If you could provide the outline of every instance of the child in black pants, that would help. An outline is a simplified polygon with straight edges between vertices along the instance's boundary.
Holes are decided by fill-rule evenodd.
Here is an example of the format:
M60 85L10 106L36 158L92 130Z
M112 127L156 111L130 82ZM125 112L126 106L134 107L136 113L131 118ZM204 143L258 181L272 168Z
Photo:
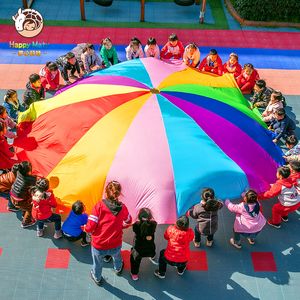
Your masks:
M138 274L141 261L143 257L149 257L151 260L155 255L155 249L154 236L157 224L157 223L153 218L150 209L146 208L141 208L138 215L138 219L133 225L133 230L135 234L134 240L134 244L131 250L130 260L131 266L131 276L134 281L138 280Z

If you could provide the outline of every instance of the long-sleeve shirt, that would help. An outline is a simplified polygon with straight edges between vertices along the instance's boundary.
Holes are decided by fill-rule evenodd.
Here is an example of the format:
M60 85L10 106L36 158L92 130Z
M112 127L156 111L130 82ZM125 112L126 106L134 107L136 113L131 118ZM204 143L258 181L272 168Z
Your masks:
M153 57L158 59L160 55L160 50L158 44L157 46L156 44L154 49L152 48L148 46L150 45L146 45L144 49L145 55L147 57Z
M16 123L8 116L5 118L1 118L0 116L0 121L4 123L6 125L7 129L5 135L5 137L12 139L14 139L16 136L16 134L8 129L12 129L16 128Z
M188 45L185 49L183 56L183 60L187 66L195 67L199 64L200 60L200 52L198 48L195 50L193 54L189 54L191 53L188 50Z
M170 42L167 42L161 50L161 51L160 55L162 59L182 59L184 51L184 47L181 41L177 41L177 44L174 46L171 45Z
M81 55L81 59L83 63L85 71L89 73L92 72L92 69L90 69L94 66L98 66L101 67L101 60L97 54L96 53L90 54L89 54L86 52Z
M63 78L65 82L69 81L68 71L70 71L72 75L74 75L76 71L79 75L80 73L80 68L77 58L74 65L70 64L66 58L64 57L66 56L60 56L56 61L56 63L60 66L62 78Z
M109 67L110 65L110 61L112 61L112 65L114 65L118 63L118 57L117 52L115 48L116 47L110 47L112 48L108 49L104 46L102 46L100 51L100 55L104 63L105 67Z
M144 53L141 44L139 47L137 51L134 51L132 47L129 45L125 48L126 54L126 59L129 60L140 58L143 58L144 57Z
M286 115L283 119L279 120L276 119L271 122L270 127L274 130L275 134L276 134L275 139L278 140L286 135L290 135L294 133L294 131L296 128L296 126L293 120L291 119Z

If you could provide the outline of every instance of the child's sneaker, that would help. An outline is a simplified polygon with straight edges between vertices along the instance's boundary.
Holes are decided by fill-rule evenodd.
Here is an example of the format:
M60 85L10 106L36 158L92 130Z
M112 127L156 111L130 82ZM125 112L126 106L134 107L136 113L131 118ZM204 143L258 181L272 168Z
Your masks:
M247 238L248 241L250 245L254 245L255 244L255 240L250 238Z
M281 219L283 222L288 222L288 216L284 216L286 217L282 216Z
M37 232L37 237L42 237L44 234L44 230L42 229L38 229Z
M207 239L206 244L207 247L212 247L213 243L213 240L209 241Z
M184 271L179 272L177 268L177 271L178 275L182 276L184 273L186 269L186 267L182 270Z
M116 275L120 276L122 273L124 267L124 263L122 260L122 264L120 269L119 270L115 270Z
M60 239L62 236L62 231L60 230L56 230L54 235L54 239Z
M81 247L85 247L90 245L90 243L85 241L81 241L80 245L81 243Z
M109 263L112 259L112 256L108 255L107 255L105 256L104 256L103 260L105 263Z
M239 249L243 248L242 247L242 245L236 243L232 237L230 240L230 244L236 248Z
M280 229L281 228L281 224L276 224L271 221L266 222L271 226L275 228Z
M200 242L195 242L197 241L193 240L194 246L196 248L200 248L201 244Z
M137 281L139 278L137 274L131 274L131 277L133 281Z
M158 269L154 271L154 275L159 278L162 279L166 278L165 277L165 275L160 274Z
M155 257L151 257L153 258L149 257L150 262L155 265L158 265L158 263L155 259Z
M21 227L24 228L30 227L36 224L36 220L32 220L28 223L21 222L23 223L21 223Z
M99 286L101 286L104 282L103 278L102 276L100 280L96 279L96 278L92 270L90 272L92 280Z

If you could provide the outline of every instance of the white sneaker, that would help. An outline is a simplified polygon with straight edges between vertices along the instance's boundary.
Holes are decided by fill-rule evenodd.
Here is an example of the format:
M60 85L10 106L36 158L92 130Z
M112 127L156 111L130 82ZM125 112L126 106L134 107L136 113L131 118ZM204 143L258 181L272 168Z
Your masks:
M61 230L57 230L56 232L55 230L54 239L60 239L62 236L62 231Z

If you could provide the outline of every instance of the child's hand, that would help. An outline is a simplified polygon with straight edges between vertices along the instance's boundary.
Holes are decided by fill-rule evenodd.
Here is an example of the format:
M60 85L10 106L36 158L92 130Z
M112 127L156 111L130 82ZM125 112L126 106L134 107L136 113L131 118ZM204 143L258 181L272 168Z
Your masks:
M277 143L278 140L277 139L273 139L273 142L276 143Z
M150 241L151 239L152 241L152 236L146 236L146 240Z

